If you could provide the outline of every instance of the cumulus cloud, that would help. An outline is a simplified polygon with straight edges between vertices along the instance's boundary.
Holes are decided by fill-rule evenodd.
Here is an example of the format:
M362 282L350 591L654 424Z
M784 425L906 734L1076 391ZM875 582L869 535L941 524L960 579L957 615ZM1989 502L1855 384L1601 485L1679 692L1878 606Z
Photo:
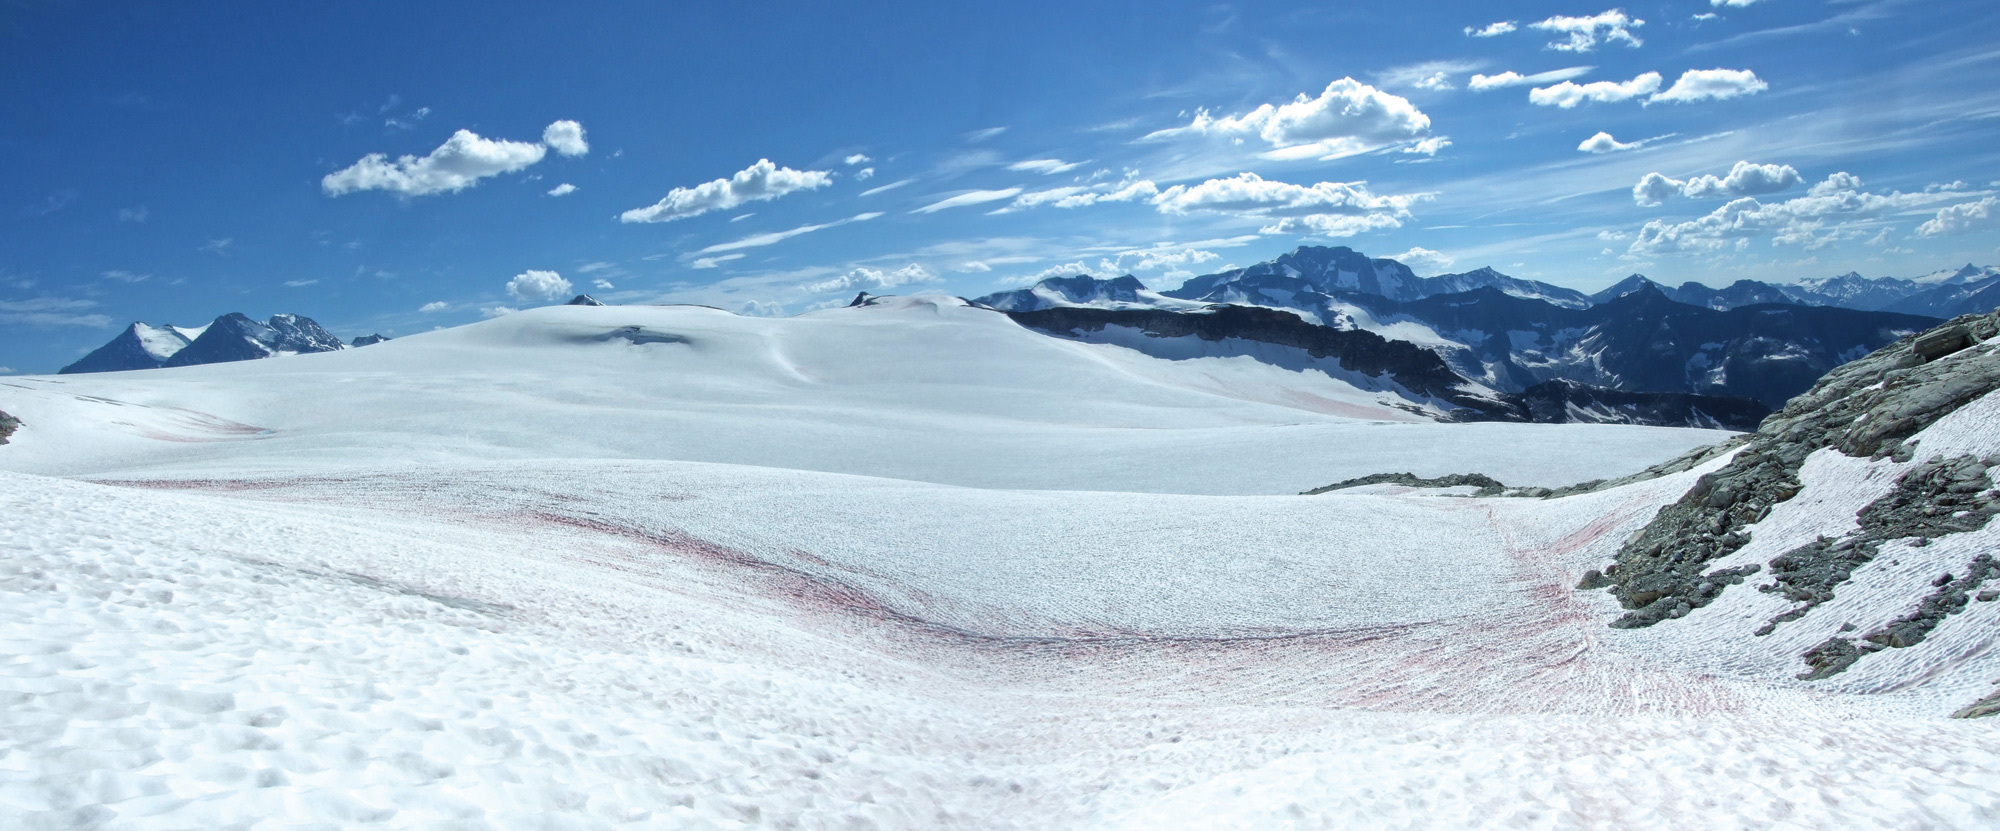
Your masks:
M500 317L518 312L518 309L504 306L491 306L480 309L483 317L490 319Z
M527 270L511 279L505 286L509 295L522 302L546 301L561 299L571 293L573 289L571 282L561 277L557 272L542 270Z
M1105 202L1131 202L1149 199L1159 192L1155 183L1145 180L1127 180L1116 183L1103 183L1092 185L1066 186L1021 193L1010 204L991 213L1010 213L1046 205L1062 208L1078 208Z
M779 167L765 158L726 179L717 179L689 188L676 187L664 198L652 206L624 211L619 218L624 223L665 222L697 216L711 211L731 209L751 202L773 200L794 192L816 189L830 184L833 176L829 171L804 171Z
M1023 188L1016 187L994 190L976 190L963 193L937 201L911 211L914 214L928 214L952 208L974 205L1013 198L1023 192Z
M545 130L543 136L543 144L562 155L574 157L587 154L589 149L583 128L578 122L571 120L560 120L550 124Z
M441 301L434 301L423 305L417 310L421 313L435 313L448 310L450 307L448 303Z
M1597 154L1601 154L1633 149L1643 146L1644 141L1632 142L1619 142L1607 132L1600 131L1577 146L1579 151Z
M593 287L599 290L610 290L615 288L614 284L605 279L599 278L592 281Z
M1529 26L1534 29L1566 36L1566 40L1547 43L1544 48L1559 51L1582 52L1594 51L1600 43L1617 42L1636 48L1644 43L1629 30L1645 25L1643 20L1631 18L1618 8L1590 16L1554 16Z
M1218 260L1221 256L1211 251L1190 247L1163 245L1150 248L1121 251L1104 259L1101 265L1103 271L1111 273L1145 271L1182 268Z
M782 304L754 299L746 301L738 306L736 313L741 316L774 318L788 316Z
M1482 92L1500 88L1547 83L1572 79L1593 71L1596 66L1575 66L1528 75L1524 75L1510 70L1494 75L1475 74L1468 80L1468 89L1477 92Z
M1653 95L1647 100L1647 104L1662 102L1685 103L1703 100L1723 100L1758 93L1768 88L1768 84L1759 78L1750 70L1717 69L1689 70L1683 73L1673 86L1664 92Z
M866 167L854 172L853 176L856 182L861 182L866 181L874 176L876 172L875 168L871 167Z
M806 225L787 230L753 235L728 242L711 245L698 250L697 254L711 254L771 245L801 235L854 222L871 220L884 215L880 212L866 212L850 217L830 222ZM722 258L715 258L718 263Z
M1517 30L1519 25L1514 21L1498 21L1479 28L1469 27L1464 27L1464 33L1471 37L1487 38L1507 34Z
M1032 159L1014 163L1007 166L1007 170L1019 172L1030 172L1048 175L1066 172L1080 167L1084 163L1066 163L1059 159Z
M1807 195L1782 202L1767 204L1748 196L1732 200L1704 216L1683 222L1652 220L1642 227L1628 249L1631 255L1644 256L1673 253L1707 253L1747 245L1752 238L1768 238L1777 245L1800 245L1811 250L1845 239L1857 239L1867 236L1866 222L1880 216L1965 198L1954 186L1941 186L1915 193L1891 192L1884 194L1859 190L1860 179L1844 172L1835 174L1809 190Z
M1917 232L1920 236L1931 237L1971 230L1991 224L1996 214L1996 205L2000 205L2000 199L1987 197L1978 201L1949 206L1939 210L1934 217L1918 226Z
M874 161L871 157L865 154L857 153L846 156L843 160L843 163L848 166L854 166L868 163Z
M1218 118L1201 109L1187 126L1157 131L1145 137L1148 141L1199 135L1233 138L1258 137L1273 148L1266 156L1289 159L1345 155L1429 137L1432 120L1406 99L1350 78L1334 81L1315 98L1302 94L1282 105L1265 104L1243 115Z
M562 183L546 192L548 196L561 197L574 192L579 189L572 184L566 183Z
M1409 205L1428 198L1430 194L1392 195L1374 194L1363 182L1347 183L1321 182L1310 186L1267 180L1249 171L1227 179L1211 179L1197 186L1177 185L1162 191L1150 201L1163 213L1212 212L1270 220L1261 233L1315 233L1327 236L1346 236L1373 229L1398 227L1410 216Z
M1410 267L1421 275L1429 276L1442 272L1456 262L1454 257L1429 249L1414 246L1407 251L1388 257Z
M1553 86L1530 89L1529 100L1532 104L1570 109L1586 102L1610 103L1628 100L1657 91L1664 80L1658 72L1647 72L1625 82L1601 81L1579 84L1567 80Z
M405 154L393 162L380 153L366 155L352 166L322 177L322 188L330 197L368 190L386 190L405 196L416 196L459 191L472 186L481 179L523 169L543 160L548 148L536 143L486 139L461 128L442 145L423 158Z
M1774 193L1794 187L1803 181L1800 175L1791 165L1756 164L1739 160L1725 177L1704 174L1685 180L1673 179L1657 172L1646 174L1633 189L1634 202L1643 207L1657 206L1676 195L1692 198L1733 198Z
M910 284L936 282L939 278L921 265L913 264L889 272L865 267L856 268L842 275L823 281L808 284L802 287L806 292L818 294L863 289L882 290Z

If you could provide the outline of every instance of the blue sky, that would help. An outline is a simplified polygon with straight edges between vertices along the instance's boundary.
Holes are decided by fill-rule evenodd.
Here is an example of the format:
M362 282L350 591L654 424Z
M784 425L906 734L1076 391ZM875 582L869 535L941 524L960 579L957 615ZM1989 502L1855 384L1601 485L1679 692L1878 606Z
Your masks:
M617 302L698 302L749 313L799 313L868 292L982 294L1055 273L1134 273L1154 287L1269 258L1301 244L1344 244L1434 273L1481 267L1591 290L1636 271L1666 282L1916 275L1969 262L2000 263L2000 39L2000 7L1988 2L1741 0L1646 3L1462 3L1220 4L1019 2L972 9L934 3L331 4L0 3L0 368L52 372L136 320L194 326L224 312L307 314L342 335L417 333L589 292Z

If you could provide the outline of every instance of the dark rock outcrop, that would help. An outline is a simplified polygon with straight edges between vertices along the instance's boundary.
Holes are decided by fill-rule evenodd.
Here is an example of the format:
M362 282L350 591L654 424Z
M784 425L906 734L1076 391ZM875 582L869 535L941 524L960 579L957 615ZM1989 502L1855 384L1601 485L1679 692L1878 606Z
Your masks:
M1467 486L1479 488L1473 495L1482 497L1499 495L1507 488L1504 484L1484 474L1450 474L1438 477L1422 478L1410 472L1369 474L1302 492L1301 495L1316 495L1343 489L1378 484L1388 484L1419 488L1441 488Z
M606 306L604 303L587 294L580 294L563 304L571 306Z
M22 423L19 419L3 411L0 411L0 446L9 443L9 438L18 430Z
M1673 392L1635 392L1599 387L1558 379L1543 382L1516 393L1507 393L1502 397L1526 411L1526 420L1537 423L1585 422L1688 427L1751 431L1772 411L1756 399L1740 396L1720 396Z
M390 337L378 334L372 334L357 337L350 342L350 347L359 347L378 344L391 340Z
M1830 448L1852 457L1910 459L1915 451L1904 440L1964 405L2000 387L2000 345L1983 343L1928 363L1916 353L1912 336L1863 359L1838 368L1766 420L1728 465L1701 478L1679 501L1665 507L1624 547L1604 574L1627 613L1612 624L1618 627L1648 626L1700 607L1759 566L1704 573L1708 565L1749 542L1744 530L1800 491L1799 469L1812 452ZM1936 458L1905 473L1893 492L1858 512L1859 528L1789 551L1771 562L1773 581L1761 587L1802 604L1769 624L1764 631L1803 616L1825 600L1883 541L1915 537L1924 539L1983 527L2000 506L1987 469L2000 459ZM1827 643L1808 654L1809 674L1818 677L1837 672L1866 651L1862 646ZM2000 333L2000 312L1951 321L1982 342Z

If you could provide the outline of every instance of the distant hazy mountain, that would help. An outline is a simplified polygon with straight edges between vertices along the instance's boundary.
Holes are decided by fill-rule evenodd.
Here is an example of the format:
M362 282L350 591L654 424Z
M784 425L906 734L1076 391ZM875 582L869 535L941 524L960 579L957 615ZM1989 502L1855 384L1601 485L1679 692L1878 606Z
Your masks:
M1868 311L1889 311L1943 318L1987 312L2000 305L2000 268L1968 265L1961 268L1944 270L1912 279L1887 277L1871 278L1852 272L1830 278L1805 280L1798 283L1770 283L1745 279L1720 290L1691 281L1676 288L1662 285L1636 274L1589 297L1592 303L1601 303L1635 291L1640 284L1650 284L1675 301L1721 310L1764 303L1790 303L1802 305L1831 306Z
M331 351L347 348L345 344L309 318L286 314L275 315L266 322L257 322L237 312L223 315L204 327L186 328L135 323L110 342L61 370L59 374L117 371L238 361L283 355Z

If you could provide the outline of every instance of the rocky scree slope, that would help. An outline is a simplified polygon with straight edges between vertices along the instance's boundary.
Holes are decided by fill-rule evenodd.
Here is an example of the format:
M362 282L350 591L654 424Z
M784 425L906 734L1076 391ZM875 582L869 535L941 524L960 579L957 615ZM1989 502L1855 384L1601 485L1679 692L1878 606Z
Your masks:
M1760 574L1767 580L1756 588L1794 603L1755 632L1761 636L1806 616L1829 599L1888 541L1914 538L1916 547L1943 536L1983 529L2000 508L1990 469L2000 466L2000 455L1933 457L1906 470L1890 493L1859 509L1854 529L1823 535L1768 562L1707 571L1708 565L1747 545L1751 527L1803 488L1799 472L1809 454L1828 447L1850 457L1911 462L1922 449L1905 440L2000 385L2000 312L1961 317L1836 369L1763 423L1725 467L1702 477L1679 501L1665 507L1621 549L1609 569L1586 573L1580 589L1608 588L1627 611L1611 624L1619 628L1645 627L1680 618ZM1868 632L1830 638L1804 654L1800 679L1813 680L1839 673L1874 652L1918 645L1939 622L1974 602L2000 600L2000 592L1982 586L2000 586L2000 563L1988 552L1933 582L1929 594L1911 600L1908 613Z

